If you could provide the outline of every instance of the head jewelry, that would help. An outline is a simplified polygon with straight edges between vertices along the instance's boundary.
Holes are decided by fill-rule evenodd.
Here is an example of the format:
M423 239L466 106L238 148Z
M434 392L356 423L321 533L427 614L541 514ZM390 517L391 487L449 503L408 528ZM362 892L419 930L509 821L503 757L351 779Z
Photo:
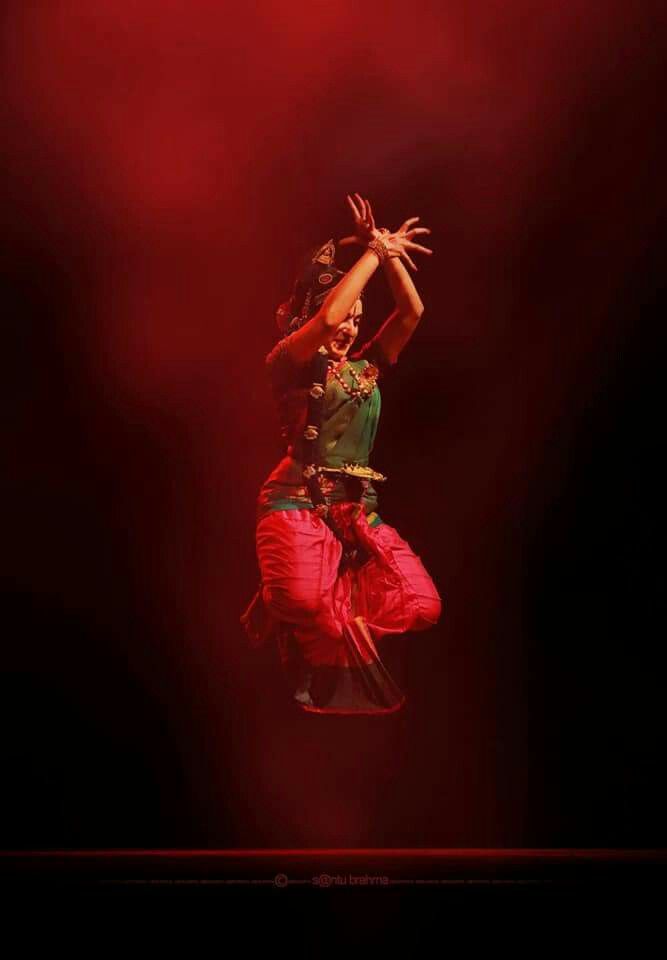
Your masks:
M276 313L276 323L284 335L289 335L306 323L317 311L330 291L346 274L335 266L336 247L333 238L312 251L308 256L295 282L291 297L280 305Z

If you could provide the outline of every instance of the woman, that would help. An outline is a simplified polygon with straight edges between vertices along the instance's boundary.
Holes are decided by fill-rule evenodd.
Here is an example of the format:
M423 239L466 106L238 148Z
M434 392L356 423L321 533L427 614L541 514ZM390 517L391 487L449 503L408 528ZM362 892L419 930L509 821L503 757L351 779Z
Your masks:
M424 629L438 622L442 604L432 580L408 544L378 516L376 486L386 479L368 466L381 408L377 380L391 370L419 322L424 307L402 259L416 270L409 252L432 253L412 239L430 230L412 225L420 218L409 218L396 233L376 227L370 203L358 195L346 197L355 221L355 235L340 242L364 245L364 253L346 274L336 268L333 239L311 253L297 279L291 298L278 309L277 322L285 334L266 359L288 452L262 486L258 501L256 540L261 579L259 590L241 620L252 643L258 644L276 635L283 663L298 703L305 711L323 713L387 713L399 709L406 700L382 664L374 642L385 634ZM381 265L395 298L395 309L374 338L352 354L363 310L362 290Z

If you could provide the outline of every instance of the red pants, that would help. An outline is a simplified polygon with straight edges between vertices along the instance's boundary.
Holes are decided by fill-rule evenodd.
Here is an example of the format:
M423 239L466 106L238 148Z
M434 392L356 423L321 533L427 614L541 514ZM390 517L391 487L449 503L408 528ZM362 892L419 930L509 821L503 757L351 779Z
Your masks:
M343 640L347 628L361 617L367 626L371 639L365 659L369 663L376 655L372 641L385 634L422 630L435 624L441 615L441 601L435 586L420 560L393 527L383 523L371 528L363 511L352 509L344 518L350 543L361 548L364 562L339 569L344 546L326 523L307 508L270 512L259 521L256 532L257 553L261 574L263 603L273 617L290 625L305 661L313 666L350 667L349 645Z

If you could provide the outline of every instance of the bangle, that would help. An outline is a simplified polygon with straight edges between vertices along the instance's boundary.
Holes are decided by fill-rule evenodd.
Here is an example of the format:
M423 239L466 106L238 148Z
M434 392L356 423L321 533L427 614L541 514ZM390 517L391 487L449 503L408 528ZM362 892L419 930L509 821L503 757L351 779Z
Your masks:
M383 240L379 236L369 242L366 248L372 251L377 255L381 266L389 257L389 252L387 247Z

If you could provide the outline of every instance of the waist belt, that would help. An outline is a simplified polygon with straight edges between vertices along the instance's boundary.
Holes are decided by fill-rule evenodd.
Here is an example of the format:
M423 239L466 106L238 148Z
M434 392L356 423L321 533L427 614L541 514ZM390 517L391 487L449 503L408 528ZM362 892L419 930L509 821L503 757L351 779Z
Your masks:
M333 496L337 483L341 484L344 490L344 500L358 502L362 500L371 482L383 482L388 478L370 468L354 464L345 464L341 467L313 466L314 472L309 477L309 484L307 488L317 513L326 519L330 526L335 530L335 525L329 511L329 496Z
M364 481L385 482L387 477L369 467L351 463L345 463L340 467L330 467L320 466L316 467L317 473L320 474L338 475Z

